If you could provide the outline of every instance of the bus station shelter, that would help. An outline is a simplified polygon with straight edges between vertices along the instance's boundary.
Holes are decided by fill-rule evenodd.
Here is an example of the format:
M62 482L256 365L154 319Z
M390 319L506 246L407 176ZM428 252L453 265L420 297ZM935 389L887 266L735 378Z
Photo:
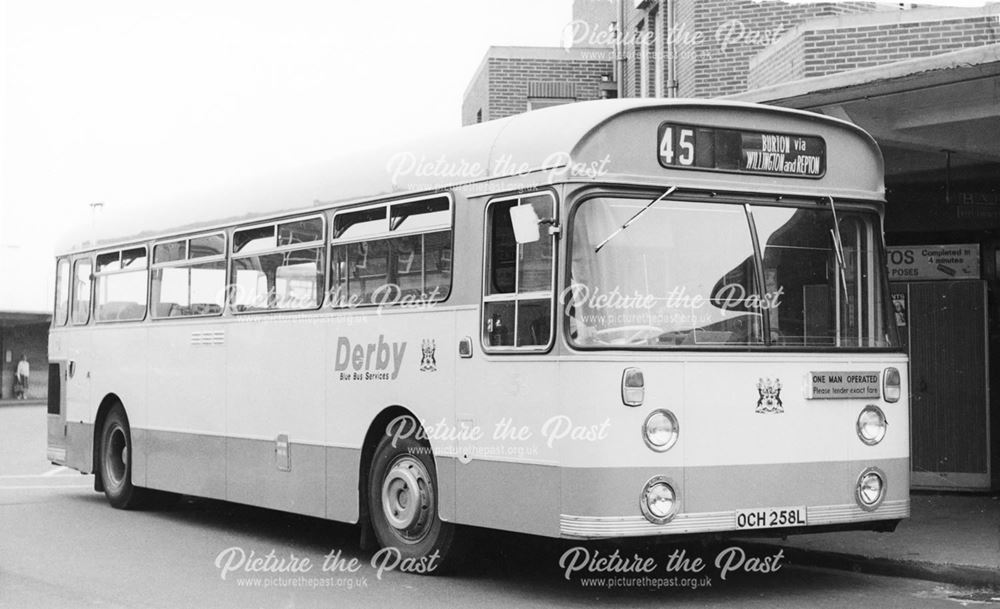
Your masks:
M31 369L31 376L26 397L30 399L46 399L48 386L47 381L47 336L52 314L32 311L0 310L0 400L12 399L17 364L22 354L27 356Z
M738 99L813 111L855 123L875 136L885 158L887 198L885 229L889 248L890 288L901 340L911 356L912 481L915 488L975 490L1000 489L1000 460L991 438L1000 438L1000 264L1000 45L993 45L784 83L731 96Z

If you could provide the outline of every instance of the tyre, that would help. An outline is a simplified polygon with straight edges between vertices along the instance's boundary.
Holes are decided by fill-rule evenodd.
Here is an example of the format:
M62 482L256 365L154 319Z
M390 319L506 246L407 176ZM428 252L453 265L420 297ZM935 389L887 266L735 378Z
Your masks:
M451 566L456 529L454 524L441 521L438 515L438 489L435 464L429 445L409 437L396 439L384 433L374 452L368 478L368 509L372 527L381 548L394 548L399 551L401 564L424 565L419 572L425 574L437 574L445 572Z
M99 459L99 466L105 494L110 504L117 509L135 509L142 506L146 498L145 490L133 486L131 477L132 451L131 435L128 420L121 405L115 405L105 418L100 436Z

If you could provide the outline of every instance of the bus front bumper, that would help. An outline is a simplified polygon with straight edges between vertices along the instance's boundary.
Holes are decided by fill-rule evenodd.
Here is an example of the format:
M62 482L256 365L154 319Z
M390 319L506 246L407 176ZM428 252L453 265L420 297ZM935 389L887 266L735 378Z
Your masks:
M559 520L560 537L592 539L733 532L758 534L772 532L782 534L851 529L891 530L899 520L909 516L909 459L901 458L871 462L849 461L839 462L691 467L671 471L652 468L565 468L562 473L562 509ZM661 524L654 523L643 514L644 485L654 478L668 480L676 495L676 506L673 517ZM875 507L865 506L857 499L859 478L870 469L877 469L884 479L883 496ZM768 514L783 510L793 511L806 517L804 525L797 519L787 525L774 526L746 519L745 513Z

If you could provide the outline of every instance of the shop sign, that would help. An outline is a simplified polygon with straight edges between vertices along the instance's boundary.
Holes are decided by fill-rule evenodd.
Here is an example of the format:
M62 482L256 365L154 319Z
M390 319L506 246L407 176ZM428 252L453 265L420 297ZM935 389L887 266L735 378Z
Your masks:
M888 247L888 268L890 281L916 281L931 280L976 279L980 278L980 248L978 244L949 244Z

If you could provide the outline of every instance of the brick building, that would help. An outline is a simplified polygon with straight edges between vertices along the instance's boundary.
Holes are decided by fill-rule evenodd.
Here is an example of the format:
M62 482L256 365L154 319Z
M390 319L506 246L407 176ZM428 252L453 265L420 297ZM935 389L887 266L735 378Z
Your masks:
M836 17L806 21L790 30L778 41L760 52L749 60L748 88L753 89L791 81L941 54L1000 42L1000 13L979 10L965 11L922 9L910 11Z
M562 47L490 47L471 80L463 97L462 124L466 125L502 118L530 110L559 104L617 97L615 71L614 36L615 2L607 0L573 0L573 20L564 27Z
M624 60L623 88L625 97L717 97L742 91L747 88L750 61L760 52L784 37L788 31L809 20L851 14L879 12L898 12L898 7L874 2L837 2L793 3L777 0L646 0L633 3L635 8L624 13Z
M570 102L602 99L616 92L612 77L613 63L605 49L596 49L532 47L490 47L465 93L462 111L462 124L467 125L514 115L529 110Z
M468 87L463 104L462 124L470 124L552 104L612 97L720 97L783 82L878 65L999 42L996 9L952 9L869 1L793 3L782 0L622 0L618 1L575 0L573 22L566 27L564 47L491 47Z

